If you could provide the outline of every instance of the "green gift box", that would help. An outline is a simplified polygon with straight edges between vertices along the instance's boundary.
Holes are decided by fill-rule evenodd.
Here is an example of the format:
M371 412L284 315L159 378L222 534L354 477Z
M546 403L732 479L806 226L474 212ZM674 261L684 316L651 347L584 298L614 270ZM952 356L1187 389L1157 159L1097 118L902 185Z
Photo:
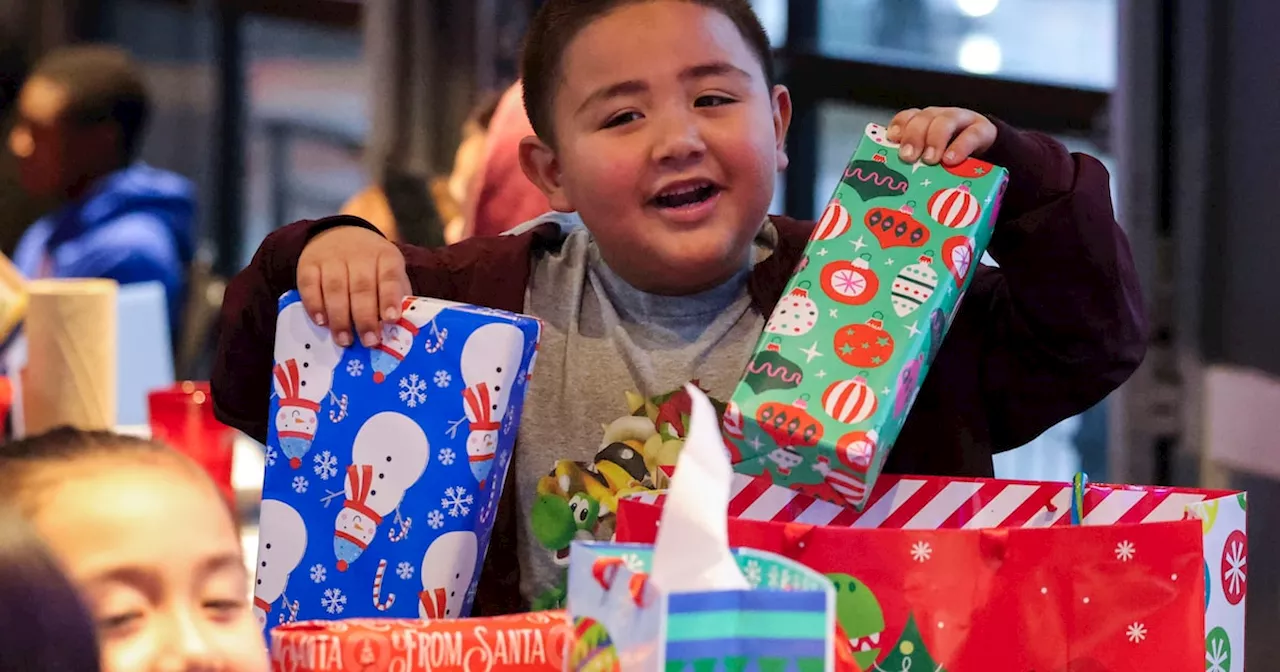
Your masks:
M777 483L838 504L861 509L899 432L991 236L1008 175L1005 169L971 158L954 167L903 163L882 126L870 124L806 247L805 254L770 319L725 414L724 430L734 456L735 471L754 476L767 474Z

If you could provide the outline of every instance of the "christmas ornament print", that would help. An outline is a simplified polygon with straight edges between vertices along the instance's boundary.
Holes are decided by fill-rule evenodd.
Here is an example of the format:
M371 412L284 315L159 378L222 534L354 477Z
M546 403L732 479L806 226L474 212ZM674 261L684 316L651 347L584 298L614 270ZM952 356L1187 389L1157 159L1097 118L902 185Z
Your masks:
M1220 627L1216 627L1209 632L1206 638L1206 651L1205 672L1231 672L1232 649L1229 635L1226 630Z
M947 318L942 309L935 309L930 316L930 336L929 353L928 358L931 363L934 360L941 347L947 327Z
M818 318L818 309L816 303L809 297L807 281L781 299L767 323L764 332L771 334L791 336L797 336L806 334L814 327Z
M1234 606L1239 604L1244 600L1247 586L1247 538L1241 530L1235 530L1228 537L1222 554L1220 581L1225 598L1229 604Z
M852 324L842 328L836 332L834 342L835 353L842 362L856 368L876 368L886 363L893 357L894 347L894 340L891 334L884 329L884 313L877 312L864 324Z
M847 209L837 200L830 203L815 226L810 239L814 241L826 241L834 239L848 232L851 227L852 219Z
M904 175L887 166L887 152L881 150L873 160L854 160L846 167L842 183L849 186L865 201L881 198L906 194L909 188L909 182Z
M846 434L837 441L836 452L839 462L846 467L853 470L864 474L869 467L876 448L877 432L873 429L865 431L857 431Z
M769 402L761 405L756 416L759 425L780 448L814 447L823 435L823 424L807 412L808 395L802 395L793 403Z
M932 267L933 260L931 254L927 253L920 257L918 263L906 266L900 271L892 284L892 301L895 312L899 317L905 317L913 313L932 296L938 284L938 274Z
M910 201L897 210L884 207L877 207L869 209L864 219L866 227L876 238L884 249L899 247L919 248L929 241L930 232L926 226L911 216L914 211L914 202Z
M918 391L924 365L924 355L910 361L899 374L894 410L894 417L901 417L912 404Z
M863 305L871 301L879 292L879 279L870 266L871 254L863 254L860 258L852 261L843 260L835 261L825 265L821 274L821 286L827 297L835 301L849 305Z
M944 226L957 229L969 227L978 220L981 214L981 207L977 199L970 191L970 186L967 182L959 186L939 190L929 199L928 206L929 215L935 220Z
M954 279L958 287L962 287L967 279L973 260L973 246L972 239L966 236L955 236L945 241L942 248L942 254L944 263Z
M743 380L758 394L769 390L794 389L803 379L803 369L781 354L781 340L775 337L770 342L764 351L759 352L748 364Z
M994 169L993 165L982 160L971 157L953 166L942 165L947 173L966 179L977 179L990 174Z
M868 384L865 373L849 380L839 381L830 385L824 393L822 399L823 409L830 417L842 424L851 425L865 421L875 413L878 402L875 393Z

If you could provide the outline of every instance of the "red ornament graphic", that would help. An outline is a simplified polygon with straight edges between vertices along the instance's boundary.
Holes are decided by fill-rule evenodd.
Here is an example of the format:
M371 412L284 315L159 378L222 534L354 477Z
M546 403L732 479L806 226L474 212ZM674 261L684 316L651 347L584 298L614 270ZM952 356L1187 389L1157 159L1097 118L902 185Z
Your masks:
M838 422L845 424L856 424L869 418L876 412L877 400L874 392L867 383L865 375L860 375L853 379L833 383L824 393L822 398L823 408L826 413Z
M885 249L896 247L921 247L929 240L929 229L911 216L914 211L914 202L909 202L896 211L889 208L879 207L869 209L864 218L865 224Z
M852 470L857 474L865 475L869 467L877 446L878 433L874 430L867 431L857 431L846 434L837 441L836 448L837 457L842 464Z
M854 324L843 327L836 331L834 341L836 355L841 361L851 366L862 368L874 368L887 363L893 355L895 344L891 334L883 328L883 313L877 312L864 324Z
M858 259L853 261L841 260L826 264L821 273L821 286L828 297L838 302L850 305L863 305L872 300L878 292L879 282L877 275L870 268L870 254L864 254Z
M965 179L975 179L983 177L994 171L994 166L984 161L971 157L954 166L948 166L943 163L943 168L949 173Z
M1228 537L1225 544L1221 564L1221 573L1220 580L1224 595L1228 603L1234 606L1240 604L1246 595L1247 573L1247 538L1241 530L1235 530Z
M957 187L939 190L930 199L928 203L928 211L931 217L941 224L950 228L965 228L975 223L981 214L981 207L976 197L970 193L968 182Z
M955 236L945 241L942 248L942 254L944 263L956 282L957 286L963 286L972 267L974 254L972 239L966 236Z
M872 158L873 161L884 164L887 162L887 151L883 149L877 151L875 155Z
M836 238L848 232L851 227L852 218L847 209L838 201L833 200L827 207L816 224L811 235L811 240L816 241L820 240L824 241Z
M793 405L779 402L767 402L761 405L757 411L756 418L759 425L779 448L808 447L816 446L823 434L823 424L807 412L807 395L803 395Z

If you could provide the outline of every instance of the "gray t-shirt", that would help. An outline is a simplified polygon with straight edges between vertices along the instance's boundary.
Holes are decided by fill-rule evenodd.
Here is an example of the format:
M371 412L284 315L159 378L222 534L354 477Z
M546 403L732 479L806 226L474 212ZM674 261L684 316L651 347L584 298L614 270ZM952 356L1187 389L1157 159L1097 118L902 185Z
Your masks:
M543 320L542 339L520 426L513 484L521 512L518 536L522 596L537 609L559 607L564 598L564 571L570 541L576 539L612 537L617 495L635 490L665 485L659 465L674 463L688 419L688 400L683 385L694 380L713 400L728 401L762 331L765 319L752 305L747 289L748 267L725 284L695 295L679 297L651 295L631 287L604 264L593 239L575 215L549 215L536 222L556 221L561 227L563 245L534 259L524 311ZM757 238L753 264L769 256L777 243L777 230L766 222Z

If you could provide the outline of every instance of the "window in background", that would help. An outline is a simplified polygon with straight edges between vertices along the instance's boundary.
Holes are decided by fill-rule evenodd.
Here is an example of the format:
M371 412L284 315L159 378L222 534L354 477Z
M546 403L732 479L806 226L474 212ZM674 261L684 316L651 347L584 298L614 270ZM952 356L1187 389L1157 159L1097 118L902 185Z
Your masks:
M751 5L759 17L769 36L773 48L780 48L785 45L787 38L787 22L788 0L751 0Z
M248 15L244 20L244 53L247 106L246 205L242 263L247 263L263 237L273 230L294 220L335 214L345 200L366 186L369 179L361 153L370 124L367 105L369 76L362 55L362 34L358 28L342 29L309 24L282 18Z
M824 55L842 59L883 62L902 66L994 76L1100 90L1110 89L1115 84L1117 0L821 0L819 23L819 46Z
M996 456L996 473L997 477L1043 480L1069 480L1074 473L1084 468L1094 480L1106 479L1106 429L1104 408L1099 408L1082 415L1067 419L1027 445ZM814 186L815 212L821 212L839 182L847 163L863 134L863 130L868 123L886 124L896 111L828 102L820 104L817 180ZM1086 141L1073 138L1059 138L1070 150L1090 153L1110 168L1113 160ZM995 265L988 256L983 262ZM1115 196L1113 170L1113 201Z

